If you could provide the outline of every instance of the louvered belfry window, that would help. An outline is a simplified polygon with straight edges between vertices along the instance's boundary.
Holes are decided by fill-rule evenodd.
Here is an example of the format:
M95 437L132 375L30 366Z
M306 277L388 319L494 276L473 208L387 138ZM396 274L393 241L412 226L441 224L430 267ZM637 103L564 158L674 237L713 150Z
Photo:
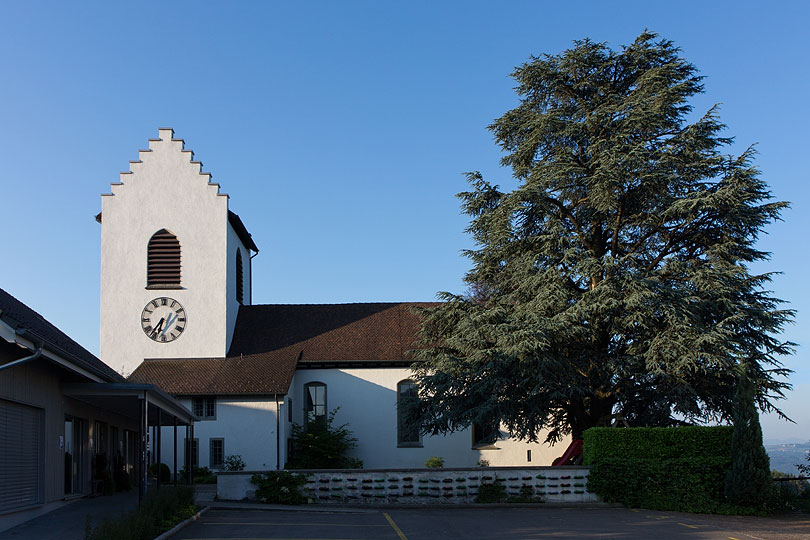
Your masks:
M239 304L243 304L243 296L244 292L243 281L243 265L242 261L241 250L237 249L236 256L236 298Z
M179 287L181 282L181 253L180 244L176 236L162 228L152 236L148 245L147 278L147 286L156 286Z

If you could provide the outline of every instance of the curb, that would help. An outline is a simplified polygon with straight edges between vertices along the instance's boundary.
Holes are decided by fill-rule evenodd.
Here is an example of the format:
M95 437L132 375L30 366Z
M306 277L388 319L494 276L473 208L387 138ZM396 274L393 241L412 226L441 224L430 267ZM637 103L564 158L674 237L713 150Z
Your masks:
M186 526L192 522L200 518L202 514L209 510L210 506L206 506L194 515L191 517L181 522L171 529L154 538L153 540L166 540L178 532Z

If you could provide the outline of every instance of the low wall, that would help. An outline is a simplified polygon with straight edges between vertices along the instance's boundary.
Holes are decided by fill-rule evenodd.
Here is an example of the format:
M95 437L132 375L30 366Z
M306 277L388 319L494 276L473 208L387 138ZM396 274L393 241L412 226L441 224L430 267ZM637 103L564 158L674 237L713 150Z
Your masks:
M480 485L501 481L505 487L507 495L518 497L523 493L547 502L562 503L598 502L597 496L587 491L586 485L589 468L578 466L560 467L504 467L459 469L339 470L311 470L289 471L306 475L308 480L302 491L315 504L461 504L474 502ZM263 471L218 472L217 493L219 500L234 500L255 499L255 486L249 481L252 475Z

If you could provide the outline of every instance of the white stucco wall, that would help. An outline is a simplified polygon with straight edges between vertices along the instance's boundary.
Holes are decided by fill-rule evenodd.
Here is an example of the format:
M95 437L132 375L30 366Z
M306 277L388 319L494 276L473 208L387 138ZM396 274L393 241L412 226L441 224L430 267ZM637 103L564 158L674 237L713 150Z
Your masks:
M418 448L397 448L397 434L396 389L399 382L409 378L410 372L407 368L383 368L379 369L299 369L294 377L289 396L293 399L293 416L296 423L303 423L305 401L303 392L304 385L309 382L321 382L327 385L327 407L330 411L340 406L336 419L337 425L347 423L359 443L353 454L363 460L364 468L422 468L426 459L432 456L444 457L445 467L475 467L480 459L487 460L491 466L532 466L549 465L564 452L571 440L567 438L553 447L542 443L533 444L507 439L499 440L495 446L499 449L473 449L471 429L445 436L423 437L423 446ZM532 461L527 460L527 450L531 450Z
M194 438L199 440L199 466L210 467L209 444L211 438L224 438L224 456L240 454L249 470L276 470L276 403L271 396L263 397L216 396L216 419L199 421L194 423ZM172 468L173 460L173 428L163 428L161 446L162 461ZM184 429L178 431L178 468L182 469L184 445L182 440L185 433ZM191 398L180 398L181 404L192 410ZM286 436L282 425L281 440L283 445ZM279 396L279 408L283 405Z
M232 339L239 307L239 303L236 298L236 254L237 250L241 251L243 271L243 305L249 305L251 297L251 282L250 251L244 245L229 222L227 228L227 272L226 276L227 288L226 341L226 352L230 345Z
M227 279L228 259L234 256L228 251L228 195L220 194L218 185L210 183L210 175L200 173L201 165L192 161L192 152L183 150L182 140L172 140L172 130L160 129L160 139L150 140L148 150L139 152L140 162L130 163L131 173L121 173L121 183L111 185L112 194L102 196L100 358L115 369L129 373L146 358L221 357L226 354L229 330L228 319L235 316L227 301ZM164 228L177 236L181 246L181 289L146 290L147 245L152 234ZM163 296L174 298L184 306L187 314L187 325L182 335L171 343L159 343L147 338L140 325L141 311L150 300Z

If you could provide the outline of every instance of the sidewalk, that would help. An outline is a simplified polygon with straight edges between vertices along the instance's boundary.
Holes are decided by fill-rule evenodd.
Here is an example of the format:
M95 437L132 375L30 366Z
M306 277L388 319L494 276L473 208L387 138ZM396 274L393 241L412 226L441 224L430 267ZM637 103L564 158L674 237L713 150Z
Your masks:
M90 498L82 498L60 503L57 509L37 516L22 523L18 521L36 514L24 513L0 516L0 540L38 540L42 539L57 540L84 540L86 524L89 517L91 527L95 527L105 519L114 519L135 508L138 503L138 490L131 491L114 495ZM13 524L4 531L4 524Z

